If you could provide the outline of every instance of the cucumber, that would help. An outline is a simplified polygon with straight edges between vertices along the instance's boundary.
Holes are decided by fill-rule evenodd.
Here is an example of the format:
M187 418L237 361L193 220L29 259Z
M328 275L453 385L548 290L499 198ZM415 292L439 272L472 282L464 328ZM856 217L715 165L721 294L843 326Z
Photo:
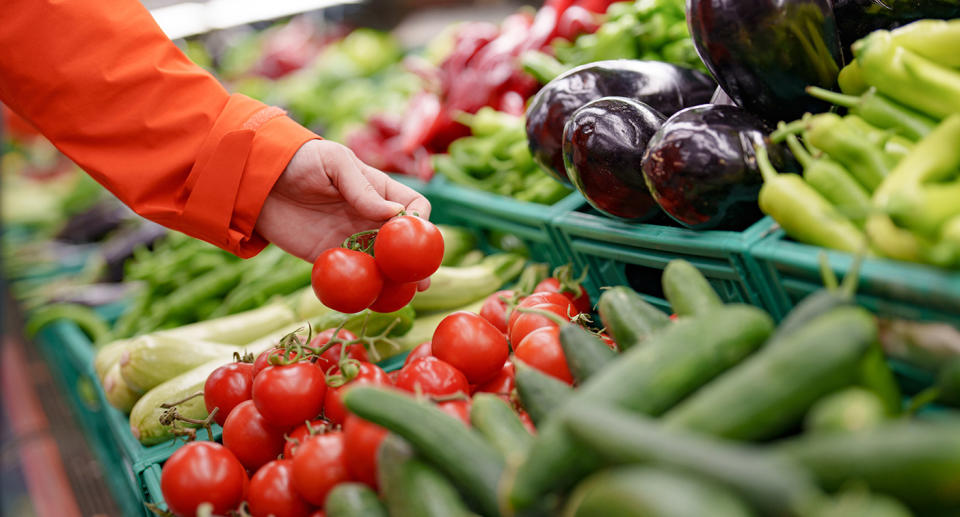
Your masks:
M564 510L563 517L592 517L596 516L625 517L748 517L755 515L741 500L724 489L710 482L676 473L648 467L622 467L596 473L579 485L571 496Z
M670 323L669 317L662 311L647 302L636 292L628 287L616 286L605 290L598 299L598 311L603 324L622 352L641 344L652 334Z
M344 402L348 409L357 415L399 435L410 443L418 453L449 477L462 492L486 515L500 515L497 500L497 487L504 468L504 460L500 453L485 441L479 433L464 426L460 420L445 413L430 403L419 401L402 392L367 386L357 386L344 393Z
M610 405L652 415L661 414L702 385L737 363L760 346L773 330L773 323L769 315L757 308L744 305L717 306L706 314L676 322L654 336L642 347L631 349L601 372L590 379L567 402ZM567 488L595 467L596 459L580 454L574 442L560 423L559 415L567 410L561 408L538 429L538 435L525 462L520 466L509 490L509 503L516 510L528 509L551 491Z
M453 309L484 298L500 289L502 285L516 278L524 270L525 259L520 255L509 253L501 253L486 257L480 264L466 267L451 267L441 266L431 277L431 284L427 290L416 293L410 305L417 311L432 311Z
M353 482L345 482L337 485L329 492L324 504L325 517L387 517L387 512L374 491L364 484Z
M871 344L859 368L859 384L872 393L880 400L887 415L894 416L901 412L903 396L898 383L887 361L882 347L878 341Z
M487 393L477 393L473 398L470 415L472 426L483 435L492 446L498 450L509 463L518 463L520 459L524 457L534 439L512 408L498 396Z
M126 414L130 413L140 396L140 394L128 386L121 373L119 363L115 363L105 375L102 383L106 399L110 405Z
M853 305L852 298L836 290L826 289L820 289L805 297L789 312L771 337L771 342L774 342L805 327L813 320L835 309Z
M242 349L238 346L188 339L180 339L171 335L153 334L135 338L123 353L119 361L121 374L132 390L143 393L164 382L202 364L217 359L228 362L235 352L240 353Z
M752 447L683 431L670 431L654 420L626 411L589 405L578 405L564 416L563 423L576 439L582 454L598 455L604 465L624 465L642 463L692 474L725 487L741 497L764 515L772 517L806 517L808 509L817 507L825 497L819 490L808 473L789 461Z
M563 326L560 331L559 338L568 367L577 383L583 383L591 376L602 369L617 357L617 353L612 350L600 339L578 325L569 324Z
M859 374L858 367L870 345L877 339L876 323L871 313L856 307L841 307L814 320L806 327L782 338L704 388L665 415L665 424L671 428L689 429L731 439L755 440L773 437L800 421L808 409L821 397L855 383Z
M532 421L537 425L545 421L555 410L559 408L573 395L574 391L569 385L551 376L547 375L515 358L514 358L516 390L525 409L530 416Z
M103 381L107 373L114 365L118 363L121 357L130 345L132 341L131 339L119 339L99 347L97 349L93 364L94 370L98 378Z
M472 514L453 485L433 467L414 456L413 451L409 444L397 435L390 434L382 442L377 453L377 461L378 481L391 517L466 517Z
M805 428L811 432L848 432L859 431L875 427L882 424L887 418L886 409L882 401L872 392L856 386L830 395L818 401L811 409L805 419Z
M943 420L936 422L902 421L855 433L810 434L776 444L773 450L809 469L826 489L838 489L847 483L861 481L873 491L893 496L917 510L950 509L960 512L960 422Z
M704 276L690 262L680 259L676 259L669 262L664 271L661 279L664 295L675 313L679 316L690 316L704 313L717 306L722 305L722 301Z

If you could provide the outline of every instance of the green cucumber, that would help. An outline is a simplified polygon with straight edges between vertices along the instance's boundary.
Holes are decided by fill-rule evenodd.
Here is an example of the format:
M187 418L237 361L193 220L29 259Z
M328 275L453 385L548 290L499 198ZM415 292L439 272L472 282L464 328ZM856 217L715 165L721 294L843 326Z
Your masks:
M598 311L603 324L622 352L641 344L652 334L670 323L669 317L659 309L647 302L634 290L624 286L617 286L604 290L598 301Z
M856 433L810 434L779 443L773 447L775 451L809 469L824 487L833 490L852 482L861 481L873 491L893 496L915 509L951 509L960 512L960 422L943 420L935 422L905 421L893 423Z
M499 481L504 469L504 458L479 433L466 427L460 420L445 413L430 403L419 401L402 392L367 386L357 386L347 391L344 396L344 403L352 412L399 435L410 443L418 453L448 476L465 495L486 515L498 515L497 490Z
M700 271L689 262L681 259L676 259L669 262L664 271L661 279L664 293L674 312L679 316L690 316L704 313L723 303L715 291Z
M484 298L500 289L502 285L515 279L523 271L526 260L520 255L509 253L501 253L486 257L480 264L464 267L453 267L441 266L431 277L431 284L427 290L416 293L410 305L417 311L432 311L453 309Z
M871 344L859 367L859 384L874 394L882 403L887 415L893 416L901 413L903 396L896 378L889 365L882 347L878 341Z
M682 399L740 361L760 346L774 329L770 316L758 308L744 305L717 306L705 314L678 321L652 337L644 346L629 350L616 361L582 385L569 402L610 405L652 415L662 414ZM565 406L538 428L538 435L525 462L518 470L509 491L509 503L516 510L525 510L540 501L547 493L568 487L596 466L596 459L580 454L575 444L560 422L559 415L567 411Z
M859 431L875 427L884 423L887 418L886 409L883 402L874 392L858 387L852 387L825 397L816 402L805 417L805 428L811 432L848 432Z
M110 405L126 414L130 413L136 403L140 397L140 393L128 386L121 373L119 363L115 363L107 372L102 381L105 397Z
M235 352L240 353L243 349L237 346L189 339L180 339L173 336L160 334L151 334L135 338L123 353L119 360L121 373L129 386L139 393L143 393L164 382L202 364L217 359L228 362Z
M808 409L821 397L856 383L859 373L859 365L869 347L877 338L876 322L871 314L858 307L841 307L815 319L806 327L784 337L705 387L664 416L667 427L689 429L731 439L754 440L773 437L800 421Z
M387 517L388 513L374 491L364 484L352 482L345 482L337 485L329 492L324 504L325 517Z
M724 489L710 482L676 473L648 467L622 467L596 473L581 483L572 494L564 510L563 517L593 517L598 516L627 517L750 517L754 514L741 500Z
M579 326L573 324L563 325L560 331L559 338L569 369L576 382L581 384L594 374L598 372L617 357L617 353L608 347L600 338Z
M771 342L776 341L805 327L813 320L835 309L853 305L852 298L835 290L821 289L803 298L785 317L771 337Z
M472 426L483 435L492 446L498 450L509 463L515 463L525 455L534 439L512 408L498 396L488 393L477 393L473 398L470 415Z
M516 389L521 402L534 423L538 425L543 422L556 410L561 407L574 393L573 388L564 382L545 374L515 358L514 359Z
M808 473L789 461L748 446L682 431L672 431L665 428L657 421L631 412L592 405L578 405L564 416L563 423L576 439L581 453L599 456L603 465L625 465L641 463L692 474L725 487L741 497L764 515L772 517L800 517L806 515L807 510L817 506L824 498Z
M472 514L453 485L433 467L415 456L409 444L397 435L390 434L382 442L377 453L378 482L391 517L466 517Z

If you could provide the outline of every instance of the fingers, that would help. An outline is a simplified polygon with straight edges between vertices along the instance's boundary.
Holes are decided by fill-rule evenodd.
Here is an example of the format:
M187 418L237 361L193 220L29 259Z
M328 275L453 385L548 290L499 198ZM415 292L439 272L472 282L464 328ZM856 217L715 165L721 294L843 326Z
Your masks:
M391 200L387 200L379 189L368 180L363 168L352 154L348 152L336 153L336 156L328 156L324 165L330 177L332 177L338 190L345 200L363 217L376 221L388 219L406 208L403 204Z
M386 174L379 170L370 166L360 162L368 179L383 195L385 199L399 203L403 205L408 213L415 213L425 219L429 219L431 208L429 201L421 194L409 187L391 178Z

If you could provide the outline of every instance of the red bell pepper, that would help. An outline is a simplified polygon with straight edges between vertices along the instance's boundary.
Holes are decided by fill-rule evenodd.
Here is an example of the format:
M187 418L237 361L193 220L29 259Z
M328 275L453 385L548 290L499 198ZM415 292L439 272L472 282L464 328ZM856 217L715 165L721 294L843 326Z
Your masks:
M581 34L593 33L599 28L598 15L579 5L575 5L568 9L559 20L557 26L556 37L571 41Z
M624 0L577 0L575 5L582 7L591 12L601 14L605 13L611 4Z

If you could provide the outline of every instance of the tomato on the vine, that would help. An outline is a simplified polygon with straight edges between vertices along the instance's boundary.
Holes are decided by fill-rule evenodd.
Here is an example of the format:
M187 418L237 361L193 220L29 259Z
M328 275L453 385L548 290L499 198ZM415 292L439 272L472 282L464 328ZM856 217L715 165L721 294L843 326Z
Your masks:
M343 313L356 313L368 308L377 299L383 286L383 278L373 257L363 252L342 248L331 248L320 254L313 266L311 282L316 295L323 304L330 308Z
M213 514L222 515L237 508L243 500L246 475L243 466L228 449L214 442L204 441L197 441L186 444L175 452L164 464L161 475L161 488L163 496L171 512L179 516L192 517L197 514L197 508L205 502L213 506Z
M345 420L348 412L342 401L342 397L345 390L353 386L358 385L388 386L393 384L385 372L378 366L374 364L365 362L361 362L358 366L358 374L346 384L336 387L328 387L325 397L324 406L324 415L326 419L336 424L342 424ZM335 374L339 372L334 371Z
M501 332L506 334L507 330L507 309L508 311L507 301L515 296L515 292L511 290L502 290L489 295L484 302L479 313L479 315L496 327Z
M562 348L559 341L559 327L545 327L532 332L523 339L516 348L514 353L516 357L535 369L561 380L569 384L573 384L573 378L571 374Z
M380 293L374 303L370 306L370 310L380 313L390 313L398 310L410 303L417 291L417 282L395 282L389 279L385 279Z
M343 433L339 431L335 431L311 437L298 447L297 452L293 459L293 483L298 493L309 502L318 506L322 506L329 491L338 484L350 480L350 476L347 470Z
M549 277L538 284L534 289L534 293L543 292L556 292L563 295L570 300L579 313L589 313L592 309L591 301L585 289L581 286L579 296L575 293L567 291L562 291L563 287L558 279L554 277Z
M462 421L467 427L471 427L470 414L472 405L472 401L469 399L462 399L458 400L453 400L438 402L437 407L442 411Z
M426 395L440 396L461 393L468 394L470 389L466 376L450 364L435 357L431 356L416 359L401 369L396 382L397 388L413 393L420 393Z
M203 393L204 402L208 413L212 413L215 407L219 409L213 419L222 426L230 412L240 403L251 398L253 379L253 365L249 363L235 362L217 368L205 381Z
M444 318L437 327L432 338L432 351L434 356L448 363L463 373L471 384L477 384L485 382L496 376L502 368L509 355L509 346L504 335L492 324L476 314L466 311L458 311Z
M247 469L253 471L275 458L283 452L285 443L284 434L285 429L271 426L257 409L252 400L248 400L235 407L224 423L222 437L223 443Z
M378 266L386 277L400 283L415 282L427 278L439 268L443 257L444 247L443 237L438 228L428 221L417 216L403 215L391 219L379 229L374 244L374 255Z
M341 357L343 345L337 344L329 348L320 355L317 359L316 365L322 369L325 373L329 373L333 367L338 367ZM310 341L309 346L315 349L319 349L329 343L333 338L335 329L325 329L319 333ZM362 362L369 360L365 346L361 343L355 343L347 346L347 354L349 358ZM357 336L352 332L342 328L337 334L338 338L345 341L357 340Z
M322 410L327 387L324 372L312 362L298 362L293 364L273 366L264 369L253 381L252 398L259 412L274 426L288 428L317 417Z
M314 510L313 506L298 492L294 485L294 471L293 466L294 460L281 459L271 461L258 470L251 479L248 497L248 503L250 512L253 517L309 517Z
M354 480L369 485L372 489L377 489L377 452L381 443L388 433L386 429L350 413L343 424L344 444L345 450L348 460L347 467L348 471Z
M508 333L510 341L516 348L525 337L534 331L543 328L557 328L558 324L548 317L540 314L532 313L521 313L511 326ZM545 303L532 306L530 309L540 310L552 313L564 319L567 319L564 312L564 308L558 305Z
M292 360L296 354L295 350L287 350L285 354L281 347L275 347L260 353L256 358L253 364L252 373L252 377L255 379L262 370L271 365L272 358L283 358L287 360Z
M311 422L302 424L286 434L283 455L284 459L291 459L296 453L296 448L312 435L311 428L315 434L322 432L327 428L327 422L322 419L318 419Z
M522 299L518 304L516 308L510 312L507 324L507 333L522 313L518 309L522 307L529 308L539 304L554 304L560 306L563 310L563 316L568 318L579 313L571 301L560 293L541 292L532 294Z
M409 352L404 362L403 367L411 363L415 360L422 357L427 357L432 356L432 342L425 342L418 345Z
M477 386L475 392L484 392L505 395L509 395L515 386L515 369L512 363L508 360L504 364L500 371L495 377L483 384Z

